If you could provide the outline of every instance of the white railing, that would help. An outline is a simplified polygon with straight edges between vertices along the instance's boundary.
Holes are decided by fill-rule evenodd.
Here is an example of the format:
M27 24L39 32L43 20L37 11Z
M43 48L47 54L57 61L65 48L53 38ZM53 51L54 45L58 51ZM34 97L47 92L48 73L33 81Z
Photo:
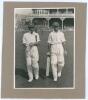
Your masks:
M73 12L72 14L67 13L69 14L56 13L57 14L31 14L28 16L33 17L55 17L53 18L58 17L74 17L74 16Z

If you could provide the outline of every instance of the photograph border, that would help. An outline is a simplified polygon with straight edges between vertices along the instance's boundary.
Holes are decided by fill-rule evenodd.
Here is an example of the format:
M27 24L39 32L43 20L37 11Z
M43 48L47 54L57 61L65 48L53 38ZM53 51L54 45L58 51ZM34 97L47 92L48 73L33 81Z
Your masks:
M75 3L67 2L4 2L4 9L3 26L3 41L2 64L1 79L2 77L1 86L1 98L53 98L64 98L62 99L71 98L85 98L85 55L86 37L86 13L87 3L79 3L73 2ZM14 61L14 56L13 58L14 52L14 16L14 8L47 8L45 7L49 8L64 7L62 6L69 7L67 6L75 7L76 10L75 15L76 15L75 18L75 77L75 89L39 89L13 89L14 79L13 80L14 71L13 73L14 69L13 67ZM79 72L83 71L82 72L82 73ZM9 26L8 24L9 22Z

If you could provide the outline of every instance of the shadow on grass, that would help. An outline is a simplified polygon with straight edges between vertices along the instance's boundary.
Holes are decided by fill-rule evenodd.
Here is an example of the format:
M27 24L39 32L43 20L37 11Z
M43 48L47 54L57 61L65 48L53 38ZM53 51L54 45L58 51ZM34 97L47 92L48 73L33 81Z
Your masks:
M20 68L16 68L15 71L15 75L19 75L24 78L28 79L28 75L26 70L25 72L25 70ZM42 68L40 68L39 71L39 76L43 79L47 78L46 77L46 70ZM49 78L53 79L52 78L52 73L50 72Z
M16 68L15 71L15 75L19 75L27 79L28 79L28 77L27 73L24 69L18 68Z
M40 76L42 79L46 79L46 69L41 68L39 71ZM52 77L52 72L50 72L48 78L52 79L53 75Z

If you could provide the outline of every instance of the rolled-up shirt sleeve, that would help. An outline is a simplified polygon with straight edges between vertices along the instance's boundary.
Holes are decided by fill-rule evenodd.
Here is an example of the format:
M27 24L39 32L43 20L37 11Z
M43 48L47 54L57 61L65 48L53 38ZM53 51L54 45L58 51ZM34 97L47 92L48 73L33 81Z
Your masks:
M41 41L40 40L39 34L37 34L37 42Z
M48 43L51 44L52 44L52 39L51 34L49 34L48 39Z
M28 45L25 35L23 35L22 43L26 46L28 46Z
M66 41L64 34L64 33L61 32L61 41L64 42Z
M22 43L25 44L26 44L26 39L24 34L23 36Z

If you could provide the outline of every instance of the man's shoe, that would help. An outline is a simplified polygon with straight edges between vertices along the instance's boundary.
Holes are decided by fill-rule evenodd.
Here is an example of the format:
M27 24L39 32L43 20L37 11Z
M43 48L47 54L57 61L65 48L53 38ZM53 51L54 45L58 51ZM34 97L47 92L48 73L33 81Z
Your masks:
M29 79L28 82L32 82L33 79Z
M54 79L55 83L57 80L58 79Z
M39 76L35 76L35 79L38 80L39 78Z
M61 72L59 72L58 75L58 77L61 77Z

